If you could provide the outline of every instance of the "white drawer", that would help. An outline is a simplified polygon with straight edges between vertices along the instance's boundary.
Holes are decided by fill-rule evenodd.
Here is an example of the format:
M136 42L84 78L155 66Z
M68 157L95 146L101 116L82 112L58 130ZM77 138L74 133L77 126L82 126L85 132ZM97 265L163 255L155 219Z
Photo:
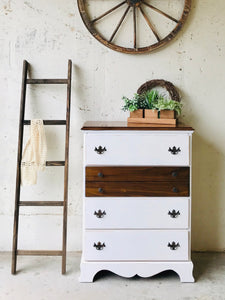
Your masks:
M171 261L188 260L188 231L182 230L129 230L107 230L103 231L86 231L85 236L84 259L88 261L152 261L150 260ZM179 246L173 250L168 245L169 242L171 247L174 241L176 246L179 242ZM98 243L101 243L100 247L100 250L96 249L98 248ZM101 244L105 246L101 248Z
M138 229L160 228L169 229L187 229L189 226L189 198L94 198L90 197L85 199L85 229L117 229L121 228Z
M189 134L147 134L139 133L137 134L125 134L86 134L85 143L85 165L139 165L139 166L143 165L148 166L159 165L184 166L189 165ZM176 154L172 154L168 149L175 147L181 150ZM102 154L98 154L95 148L99 149L99 146L106 149Z

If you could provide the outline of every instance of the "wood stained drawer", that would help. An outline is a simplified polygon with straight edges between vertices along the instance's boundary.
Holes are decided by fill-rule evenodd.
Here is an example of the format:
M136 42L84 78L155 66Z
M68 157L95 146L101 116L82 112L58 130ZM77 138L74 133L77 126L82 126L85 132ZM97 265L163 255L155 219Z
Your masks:
M148 261L152 260L171 261L188 260L188 231L182 230L112 230L96 231L93 230L85 232L84 243L84 259L88 261ZM172 245L174 245L174 250L172 246Z
M132 197L174 197L178 196L189 197L189 181L172 183L174 182L131 182L133 181L127 182L120 181L118 182L97 182L87 181L85 191L87 197L127 197L125 196Z
M149 166L143 167L104 167L98 166L94 167L86 166L86 181L145 181L171 181L169 182L185 181L185 182L189 180L189 167L147 167Z
M160 229L189 229L189 199L176 197L177 198L106 198L108 199L100 198L86 198L85 207L85 229Z
M173 166L189 166L189 134L180 134L176 133L172 134L159 134L149 133L145 134L140 132L137 134L117 134L113 133L107 134L87 134L85 138L85 165L127 165L152 166L156 165ZM178 151L172 151L173 148Z

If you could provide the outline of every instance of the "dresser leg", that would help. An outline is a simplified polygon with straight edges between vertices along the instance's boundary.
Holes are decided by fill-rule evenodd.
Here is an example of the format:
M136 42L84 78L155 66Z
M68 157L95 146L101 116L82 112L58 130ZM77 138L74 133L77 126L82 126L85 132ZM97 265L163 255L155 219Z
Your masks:
M89 283L93 282L94 277L97 273L99 270L100 272L98 264L93 263L89 264L90 263L81 262L80 267L80 273L79 282L87 282L85 283L91 282Z
M179 275L180 279L181 282L186 283L190 282L194 282L195 280L193 276L193 263L191 262L185 262L184 264L180 263L178 266L174 268L174 271Z

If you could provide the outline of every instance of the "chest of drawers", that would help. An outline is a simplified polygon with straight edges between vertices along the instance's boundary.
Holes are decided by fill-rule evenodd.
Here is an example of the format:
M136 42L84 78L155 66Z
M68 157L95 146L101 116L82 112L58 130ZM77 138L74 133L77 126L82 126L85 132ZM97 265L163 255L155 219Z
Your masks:
M179 126L172 128L127 127L126 123L119 122L107 123L87 122L82 129L84 130L84 184L83 235L83 248L80 279L81 282L92 282L96 273L102 270L108 270L124 277L131 277L137 274L142 277L149 277L166 270L173 270L178 274L182 282L193 282L193 265L191 259L191 146L193 129L191 127Z

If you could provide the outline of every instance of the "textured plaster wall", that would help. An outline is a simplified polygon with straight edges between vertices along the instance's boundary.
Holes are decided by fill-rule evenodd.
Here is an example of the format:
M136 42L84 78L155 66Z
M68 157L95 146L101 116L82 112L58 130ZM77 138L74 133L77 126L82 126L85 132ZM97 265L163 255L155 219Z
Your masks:
M225 120L224 116L225 110L225 26L224 22L225 4L223 0L212 1L208 0L193 0L193 7L189 18L182 31L175 40L166 47L151 54L135 56L115 52L103 46L92 37L82 23L75 0L26 0L0 0L0 126L1 130L0 139L1 148L0 165L0 250L6 251L11 249L15 182L21 73L23 59L27 59L32 64L31 77L65 77L67 72L67 59L71 58L73 62L73 71L70 154L68 250L81 250L82 200L82 135L80 128L85 120L126 120L127 115L120 110L122 95L132 95L141 84L150 79L162 78L173 82L181 93L184 105L182 120L196 129L193 140L193 223L192 246L193 250L225 250L225 190L224 186L225 172ZM61 208L23 208L20 223L19 247L30 249L59 249L61 245L61 235L62 227ZM28 87L26 118L65 118L65 104L66 90L62 86ZM37 186L22 189L23 200L61 200L63 195L63 168L49 168L39 176ZM48 159L63 159L64 141L64 131L62 127L55 128L47 127L47 134L49 149Z

